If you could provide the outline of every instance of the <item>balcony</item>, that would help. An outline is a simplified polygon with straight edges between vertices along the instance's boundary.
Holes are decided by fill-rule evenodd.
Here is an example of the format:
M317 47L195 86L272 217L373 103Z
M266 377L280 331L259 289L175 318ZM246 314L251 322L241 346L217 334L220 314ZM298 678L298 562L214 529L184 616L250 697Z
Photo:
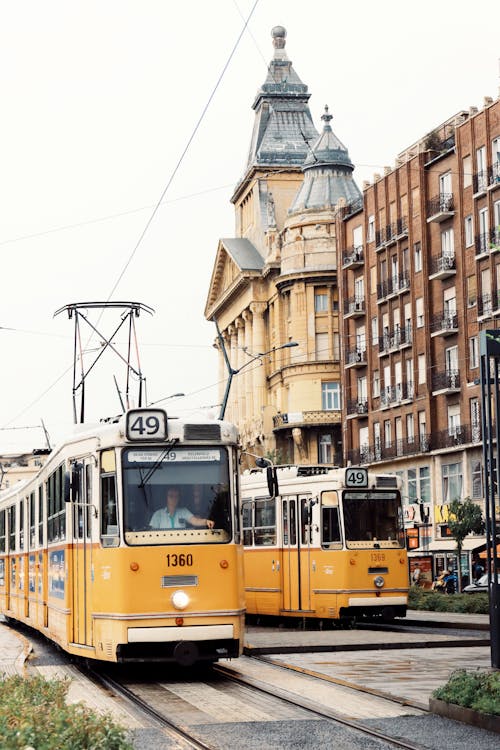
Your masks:
M479 234L475 236L475 254L476 260L487 256L491 253L500 251L500 229L497 228L485 233Z
M492 166L488 168L488 189L496 187L500 187L500 161L496 161Z
M347 413L348 417L357 416L366 416L368 413L368 402L366 397L361 397L357 400L349 400L347 403Z
M378 283L377 286L377 301L378 303L391 297L406 292L410 286L410 280L409 273L405 271L399 275Z
M456 274L456 260L454 255L445 254L431 259L429 279L445 279Z
M366 348L358 348L351 350L346 350L345 355L345 367L353 367L357 368L366 366L367 362Z
M441 312L431 318L430 324L431 338L438 336L447 337L458 333L458 316L456 312L450 313Z
M477 310L478 318L490 318L500 313L500 292L497 291L491 294L485 294L478 297L477 305L478 309Z
M380 408L385 409L400 405L401 404L413 400L414 394L414 388L412 380L404 383L399 383L394 386L387 386L381 389L380 394Z
M454 206L453 193L440 193L439 195L434 197L427 202L427 223L435 222L440 223L454 216L455 211Z
M353 247L348 249L346 253L343 257L342 266L343 269L354 268L352 269L358 268L363 266L364 262L364 250L362 245L357 247Z
M474 197L479 197L485 193L488 186L488 172L485 170L478 172L473 175L473 193Z
M408 235L408 221L406 216L404 216L394 222L389 223L382 229L376 231L375 236L376 251L380 250L389 245L393 244L398 240Z
M346 301L344 307L344 318L356 318L364 316L366 311L364 298L356 296L347 300Z
M455 394L460 392L460 372L454 369L450 369L443 372L435 373L432 377L432 395L434 396L442 394L447 395Z
M411 325L409 325L404 328L398 328L391 332L389 331L384 332L383 336L378 338L379 356L390 353L390 352L410 346L412 342L412 332Z
M366 445L359 448L348 451L346 458L353 465L369 464L385 460L428 452L431 450L431 435L422 435L420 436L413 436L398 440L394 442L384 443L377 441L372 445Z
M470 425L461 425L448 428L449 429L439 431L433 434L433 447L436 449L440 449L451 448L467 444L473 442L480 442L480 429L479 432L479 439L473 440L473 433L476 433L475 437L477 437L477 428L472 430Z
M311 427L319 425L334 424L341 424L341 410L315 410L313 411L308 411L281 413L273 417L273 430L288 429L292 427L299 426Z

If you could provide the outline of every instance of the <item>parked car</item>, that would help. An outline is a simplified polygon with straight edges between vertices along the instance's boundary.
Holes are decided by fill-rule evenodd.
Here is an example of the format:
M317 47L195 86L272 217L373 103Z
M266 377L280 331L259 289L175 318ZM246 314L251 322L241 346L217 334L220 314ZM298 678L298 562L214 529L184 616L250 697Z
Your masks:
M464 587L463 592L468 594L477 593L488 593L488 576L489 575L485 574L476 581ZM500 584L500 574L498 574L498 581Z

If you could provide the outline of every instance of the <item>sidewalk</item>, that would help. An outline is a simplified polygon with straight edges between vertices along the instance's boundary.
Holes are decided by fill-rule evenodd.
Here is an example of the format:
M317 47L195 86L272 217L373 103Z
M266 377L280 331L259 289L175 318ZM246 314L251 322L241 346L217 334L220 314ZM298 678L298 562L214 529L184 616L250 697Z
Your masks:
M25 668L25 662L31 651L31 645L28 639L2 622L0 622L0 676L7 677L17 674L24 674Z

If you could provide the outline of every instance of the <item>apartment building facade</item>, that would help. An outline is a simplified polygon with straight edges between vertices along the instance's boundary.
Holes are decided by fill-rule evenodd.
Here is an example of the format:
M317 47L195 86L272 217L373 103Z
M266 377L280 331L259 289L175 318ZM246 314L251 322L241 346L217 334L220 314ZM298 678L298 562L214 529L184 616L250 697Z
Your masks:
M449 536L448 521L450 501L469 497L484 508L483 494L478 332L500 327L500 101L485 97L484 108L459 112L397 157L396 166L364 186L363 205L345 208L337 223L341 270L339 280L342 324L344 459L353 464L376 464L381 470L398 473L403 480L407 531L416 555L423 554L428 564L432 552L435 572L453 564L455 543ZM466 539L462 573L468 574L472 554L481 548L484 539Z

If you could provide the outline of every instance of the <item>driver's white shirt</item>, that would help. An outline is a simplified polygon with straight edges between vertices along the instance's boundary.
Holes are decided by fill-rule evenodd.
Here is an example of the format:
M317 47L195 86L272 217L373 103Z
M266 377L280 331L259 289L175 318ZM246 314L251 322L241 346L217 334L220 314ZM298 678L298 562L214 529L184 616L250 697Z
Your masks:
M179 508L171 515L166 508L160 508L155 512L151 518L150 525L153 528L160 529L185 528L187 523L189 523L194 514L186 508Z

